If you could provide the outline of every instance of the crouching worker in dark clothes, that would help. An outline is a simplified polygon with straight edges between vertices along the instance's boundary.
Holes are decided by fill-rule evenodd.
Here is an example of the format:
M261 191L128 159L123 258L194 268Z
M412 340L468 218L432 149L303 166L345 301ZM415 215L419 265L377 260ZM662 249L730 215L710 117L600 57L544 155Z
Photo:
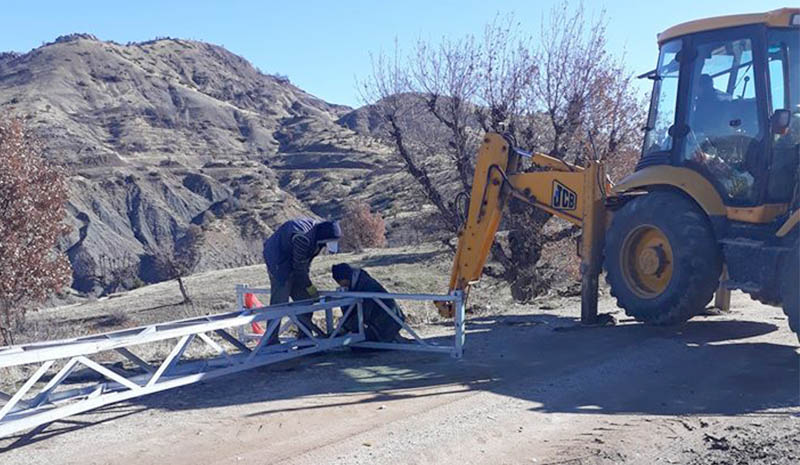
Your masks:
M290 298L295 301L319 298L319 293L309 278L309 271L312 260L327 246L329 253L338 252L338 241L341 237L341 231L337 222L314 220L310 218L299 218L287 222L280 226L264 243L263 256L267 267L270 283L270 306L288 302ZM312 323L312 315L308 313L298 315L298 320L311 331L321 333ZM278 343L278 330L276 330L267 343L272 344ZM308 336L301 330L298 337L304 338Z
M372 342L403 342L407 340L398 334L402 327L394 318L373 299L364 299L362 306L364 326L366 340ZM386 293L387 291L377 280L368 274L365 270L342 263L332 266L333 278L340 286L348 291L357 292L369 292ZM405 316L395 300L386 298L379 300L402 321L405 321ZM341 326L348 332L358 332L358 317L355 309Z

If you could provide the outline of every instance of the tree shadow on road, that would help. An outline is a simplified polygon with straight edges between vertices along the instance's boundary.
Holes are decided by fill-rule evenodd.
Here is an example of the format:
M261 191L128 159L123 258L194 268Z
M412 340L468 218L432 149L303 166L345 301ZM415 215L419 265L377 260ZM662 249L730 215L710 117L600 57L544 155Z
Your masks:
M94 415L101 414L106 416L99 420L80 420L78 416L59 420L56 422L40 426L28 432L21 434L17 434L4 439L8 444L0 447L0 454L11 450L30 445L58 436L89 427L103 424L134 415L147 410L145 406L139 406L128 404L117 404L99 408L93 412Z
M148 407L169 410L198 409L333 394L338 399L314 405L264 408L263 404L249 415L264 415L284 411L311 410L361 403L379 402L468 391L486 391L536 402L535 410L548 412L653 414L660 415L709 414L735 415L771 408L796 407L800 401L798 357L795 347L763 342L749 342L744 340L776 331L775 324L749 321L691 321L678 328L658 328L635 324L561 332L553 330L574 324L574 320L546 315L506 315L470 319L468 325L467 351L463 359L457 361L441 355L392 351L362 354L341 350L238 374L234 384L227 378L141 399Z

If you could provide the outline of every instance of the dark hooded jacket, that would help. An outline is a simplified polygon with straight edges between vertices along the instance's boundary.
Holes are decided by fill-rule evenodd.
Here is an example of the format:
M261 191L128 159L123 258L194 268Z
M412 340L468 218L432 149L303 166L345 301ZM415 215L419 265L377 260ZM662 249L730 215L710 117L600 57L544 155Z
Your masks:
M372 299L364 299L362 308L364 318L365 334L367 341L382 342L393 342L401 329L401 325L376 302ZM355 292L369 292L386 293L387 291L382 285L365 270L351 267L352 271L349 290ZM392 311L401 321L405 321L405 316L394 299L380 299L383 304ZM357 333L358 327L357 314L354 310L343 325L346 330Z
M310 265L313 258L320 253L322 247L318 245L314 236L315 226L322 222L309 218L304 217L288 221L282 225L264 242L263 257L269 272L274 278L280 281L288 280L293 275L308 276Z

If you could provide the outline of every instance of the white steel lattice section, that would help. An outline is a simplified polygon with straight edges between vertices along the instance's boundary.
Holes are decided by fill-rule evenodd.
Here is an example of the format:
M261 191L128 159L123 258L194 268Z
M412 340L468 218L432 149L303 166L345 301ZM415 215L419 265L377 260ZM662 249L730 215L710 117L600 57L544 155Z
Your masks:
M295 302L253 309L244 309L244 293L269 294L268 290L240 286L236 288L238 309L233 312L175 321L84 337L0 348L0 367L36 366L28 378L13 394L0 391L0 437L35 428L34 433L54 421L114 403L338 347L347 346L438 352L461 357L464 340L464 310L462 294L442 295L325 292L320 300ZM410 326L395 315L380 299L453 302L456 309L454 341L452 345L441 345L421 338ZM410 343L382 343L365 341L362 305L366 299L373 300L394 318L413 339ZM297 315L325 312L325 329L307 327ZM146 360L136 353L151 346L170 344L168 353L153 360ZM358 331L353 333L342 332L343 321L353 312L357 313ZM258 321L269 321L263 335L247 334L243 329ZM125 363L110 364L102 362L111 354L117 354ZM305 339L285 336L290 326L295 326ZM344 315L336 321L332 309L343 308ZM184 357L191 345L198 352L191 357ZM277 343L269 344L272 335L277 332L279 336ZM292 324L280 326L284 317Z

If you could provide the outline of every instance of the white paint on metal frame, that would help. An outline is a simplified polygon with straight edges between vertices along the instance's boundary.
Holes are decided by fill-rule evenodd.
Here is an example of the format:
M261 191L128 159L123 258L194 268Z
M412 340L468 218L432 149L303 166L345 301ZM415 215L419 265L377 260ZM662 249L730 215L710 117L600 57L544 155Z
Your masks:
M464 294L458 291L448 295L344 292L323 292L321 301L304 301L252 309L244 309L244 293L268 294L269 290L236 285L237 311L203 317L192 318L84 337L0 348L0 367L41 364L15 394L0 393L0 433L2 437L33 428L38 431L51 422L106 405L310 354L345 346L446 353L457 358L462 357L464 338ZM424 340L405 322L400 320L380 299L453 302L456 309L454 342L452 346L435 344ZM365 341L363 307L364 299L372 299L414 337L413 343L382 343ZM177 340L169 355L157 364L143 360L131 351L131 347L168 340ZM90 359L93 354L114 350L141 369L144 373L119 372ZM74 373L80 364L102 378L93 385L58 391L58 387ZM327 335L316 336L298 320L297 315L324 310ZM183 354L195 338L213 349L217 356L179 363ZM266 345L270 335L277 331L280 335L287 327L280 324L285 316L309 338L301 340L283 338L277 345ZM63 361L63 365L31 400L22 400L55 363ZM338 336L345 318L354 311L358 314L358 333ZM244 328L257 321L269 321L264 336L246 335ZM214 333L240 352L230 352L208 335ZM333 308L342 307L345 314L338 322L334 321ZM260 339L254 347L247 347L247 340ZM233 336L229 330L238 330L240 337Z

